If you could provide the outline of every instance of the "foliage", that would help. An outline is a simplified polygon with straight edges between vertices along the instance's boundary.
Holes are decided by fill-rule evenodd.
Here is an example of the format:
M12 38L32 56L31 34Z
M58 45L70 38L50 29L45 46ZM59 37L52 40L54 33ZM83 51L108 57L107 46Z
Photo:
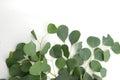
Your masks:
M9 56L6 60L7 67L9 68L9 73L10 75L9 80L47 80L49 76L47 75L50 74L54 77L52 77L51 80L102 80L107 74L107 69L103 67L101 62L106 62L109 60L110 56L110 48L114 53L119 54L120 52L120 45L118 42L114 42L114 41L110 35L106 35L108 36L106 37L103 36L102 40L95 36L89 36L86 41L88 45L88 47L84 47L82 46L82 42L79 41L79 39L81 35L80 31L76 30L73 30L73 31L69 33L69 30L67 26L65 25L61 25L57 27L56 26L55 24L50 23L48 26L47 30L48 34L56 34L58 37L63 43L64 44L60 44L58 43L51 46L50 42L45 43L44 47L41 42L37 44L39 44L40 49L37 52L36 47L37 47L34 41L31 41L27 43L20 42L22 43L17 44L15 51L10 52ZM51 60L47 59L46 54L49 54L55 61L56 62L52 65L48 64L50 63L47 62ZM34 39L35 40L39 42L39 41L34 30L32 30L31 33ZM52 73L51 69L56 66L56 67L58 70L58 72L56 73ZM103 50L103 48L101 48L105 46L108 47L106 50ZM67 37L70 44L67 44ZM71 51L73 48L74 46L74 53ZM102 42L102 46L100 48L100 46ZM72 54L74 55L72 57L71 53ZM4 80L6 79L2 79L0 80ZM90 70L87 69L89 68ZM42 45L42 49L41 47Z

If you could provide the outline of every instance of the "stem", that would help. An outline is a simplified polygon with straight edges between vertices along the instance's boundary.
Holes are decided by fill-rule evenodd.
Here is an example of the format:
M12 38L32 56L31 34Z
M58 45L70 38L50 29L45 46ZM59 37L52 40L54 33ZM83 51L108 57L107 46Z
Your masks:
M44 39L48 34L46 33L42 38L40 44L40 51L42 48L42 43Z
M40 75L40 80L42 80L41 73Z
M53 61L52 59L52 63L54 74L55 78L56 77L55 72L56 74L54 65L53 62Z

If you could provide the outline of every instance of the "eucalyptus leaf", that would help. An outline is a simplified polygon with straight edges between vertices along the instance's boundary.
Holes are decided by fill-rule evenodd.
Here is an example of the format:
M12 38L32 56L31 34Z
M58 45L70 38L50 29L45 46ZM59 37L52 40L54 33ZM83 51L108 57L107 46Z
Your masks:
M82 48L82 42L79 42L75 44L75 47L76 53L79 53Z
M31 66L29 72L30 70L30 74L35 75L40 75L42 71L43 72L50 72L50 66L45 62L38 61Z
M10 80L21 80L17 77L12 77L10 78L8 79Z
M102 41L105 46L111 46L115 43L114 42L111 36L108 34L107 37L104 37L103 35Z
M30 55L28 56L32 56L36 54L36 46L32 41L30 42L24 46L24 50L25 54Z
M60 58L62 55L62 49L61 45L57 44L55 45L51 48L50 52L49 52L52 57L56 58Z
M72 45L78 41L80 37L81 34L80 33L78 30L75 30L71 32L69 36L69 40Z
M83 80L92 80L92 78L86 71L83 77Z
M97 37L91 36L87 38L87 41L88 45L92 47L93 48L94 48L100 45L100 39Z
M92 70L96 72L100 72L101 68L102 68L101 64L97 61L96 60L92 60L89 65Z
M25 52L24 54L24 52L20 50L16 50L13 55L13 56L16 60L20 60L24 59Z
M23 72L29 72L29 70L32 65L29 60L24 60L21 65L20 67Z
M94 55L95 59L102 61L104 61L104 51L103 50L99 48L95 48L94 51Z
M20 68L20 65L19 64L15 64L13 65L9 68L9 72L11 76L18 76L22 74L22 72Z
M17 63L16 59L12 58L7 58L6 61L7 66L9 69L12 65L17 64Z
M28 74L28 75L25 76L20 79L21 80L40 80L40 77L38 76Z
M120 54L120 44L117 42L115 42L112 46L111 48L114 53L119 54Z
M64 68L65 64L66 64L65 59L61 57L62 58L58 58L55 63L57 67L57 68L62 69L60 68Z
M79 66L83 64L84 62L84 60L79 56L81 55L78 54L74 55L73 59L74 58L76 61L76 66Z
M48 51L51 45L48 41L43 48L41 52L41 55L45 55Z
M16 47L16 50L21 50L22 52L25 44L25 43L18 43Z
M49 25L48 23L47 32L51 34L56 33L57 33L57 29L55 25L56 24L51 23Z
M35 40L37 40L37 38L36 34L34 30L32 30L31 33Z
M107 70L105 68L101 68L100 73L102 77L105 77L107 72Z
M77 64L75 59L68 59L66 62L69 72L70 71L75 68L76 64Z
M58 28L57 33L57 35L64 43L68 35L68 27L64 25L60 25Z
M68 46L65 44L63 46L62 44L62 49L65 57L68 58L70 53L69 50Z
M83 48L81 49L79 54L82 59L86 61L87 60L89 59L91 55L91 51L87 48Z
M107 62L110 58L111 54L110 56L110 52L111 51L107 50L105 51L104 52L104 61Z
M73 74L78 77L81 76L83 76L85 72L85 69L82 67L75 67L73 71Z

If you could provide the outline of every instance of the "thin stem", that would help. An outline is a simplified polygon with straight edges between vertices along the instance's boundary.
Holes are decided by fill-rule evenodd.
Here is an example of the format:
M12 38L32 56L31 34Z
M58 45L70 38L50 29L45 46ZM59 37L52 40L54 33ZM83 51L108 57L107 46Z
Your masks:
M56 77L55 72L56 74L54 65L53 62L53 61L52 59L52 63L54 74L55 78Z
M42 48L42 44L44 39L48 34L47 32L42 38L40 44L40 51Z
M55 77L56 77L56 75L50 72L51 75Z
M40 75L40 80L42 80L41 73Z

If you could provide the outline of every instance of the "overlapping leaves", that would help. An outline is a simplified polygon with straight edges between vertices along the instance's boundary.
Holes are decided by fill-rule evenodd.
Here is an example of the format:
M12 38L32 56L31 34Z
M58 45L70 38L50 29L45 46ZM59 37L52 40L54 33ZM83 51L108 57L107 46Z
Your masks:
M97 37L93 36L89 36L86 41L89 46L87 47L83 47L82 43L79 39L81 35L81 33L77 30L72 30L69 35L69 30L67 26L65 25L61 25L57 27L55 24L52 23L48 24L47 31L50 34L56 34L58 37L63 43L64 44L54 44L52 47L49 41L41 48L37 51L36 48L37 48L36 44L32 41L31 41L27 43L19 43L16 47L15 51L10 52L10 54L8 58L6 59L6 63L9 69L10 76L9 80L47 80L48 73L52 74L54 77L50 79L53 80L102 80L107 74L107 69L102 66L101 61L103 62L107 62L110 58L111 54L109 49L111 49L114 53L119 54L120 52L120 46L119 42L114 42L113 38L109 35L106 36L108 37L103 36L102 41L101 40ZM55 62L53 66L56 66L58 70L58 75L51 73L51 65L48 64L48 59L47 61L46 54L49 52L50 57L54 58ZM31 33L34 39L38 41L38 39L34 30L32 30ZM92 72L89 73L89 70L87 70L88 66L90 68ZM104 46L108 46L108 48L106 49L101 48ZM69 46L67 43L67 37L70 44ZM72 53L72 49L74 49L73 54ZM38 44L40 44L40 48L41 47L41 43ZM102 45L101 46L101 41L102 43ZM3 80L5 79L0 79Z

